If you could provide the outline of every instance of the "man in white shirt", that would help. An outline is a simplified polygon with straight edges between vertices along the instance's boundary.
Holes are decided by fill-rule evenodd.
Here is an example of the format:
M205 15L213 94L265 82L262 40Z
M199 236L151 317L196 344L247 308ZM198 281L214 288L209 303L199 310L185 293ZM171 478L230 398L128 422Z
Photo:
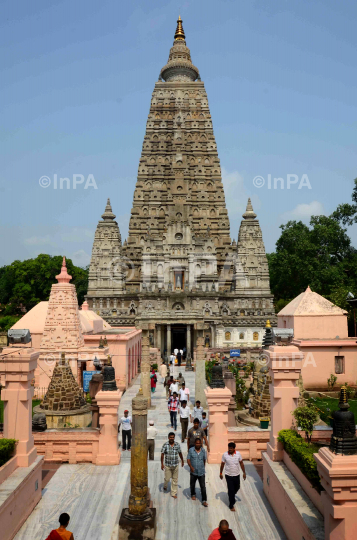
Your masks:
M174 355L177 356L178 350L176 347L174 350Z
M170 387L169 391L170 389L170 396L172 396L174 392L178 395L179 391L178 390L178 383L175 381L171 383Z
M223 454L220 469L220 478L223 479L223 470L225 467L225 476L227 484L228 492L229 503L229 507L232 512L235 512L235 497L240 488L240 471L242 468L243 474L243 478L245 481L246 477L245 467L244 465L241 454L235 450L236 446L234 442L230 442L228 445L228 451Z
M199 425L201 428L202 419L203 407L201 407L201 403L198 399L196 402L196 406L193 409L193 411L191 417L191 422L193 422L196 417L199 421Z
M131 429L132 419L130 415L129 417L129 412L130 411L126 410L124 412L124 416L120 419L119 426L121 425L122 427L122 448L124 452L126 450L131 451Z
M173 376L174 375L174 371L176 356L172 353L170 356L170 372Z
M188 421L189 423L190 411L189 406L185 400L184 400L182 401L181 402L181 406L179 410L180 414L181 432L181 439L182 443L184 442L187 437Z
M185 383L182 383L182 386L180 390L179 391L179 398L180 402L185 401L189 402L189 399L190 393L188 388L186 388Z
M149 422L149 426L147 430L147 445L149 456L149 460L154 460L155 444L155 439L158 432L158 431L154 426L154 422L155 421L151 420Z

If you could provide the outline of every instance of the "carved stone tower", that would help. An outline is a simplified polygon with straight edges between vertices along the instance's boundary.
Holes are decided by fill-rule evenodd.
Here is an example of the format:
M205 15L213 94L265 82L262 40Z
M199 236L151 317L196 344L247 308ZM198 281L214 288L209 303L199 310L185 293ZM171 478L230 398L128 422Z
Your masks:
M249 201L239 233L238 244L230 239L230 228L221 175L221 171L206 91L197 67L193 65L180 17L167 64L162 68L153 92L139 166L130 219L128 239L121 249L119 229L110 244L105 226L115 224L111 210L103 222L99 222L94 241L87 298L89 305L114 325L138 325L146 329L154 343L164 353L175 347L187 347L187 354L191 353L199 331L203 331L206 346L248 346L260 344L264 333L265 320L269 317L275 325L272 296L270 292L268 268L260 227ZM113 266L117 267L118 277L113 281Z

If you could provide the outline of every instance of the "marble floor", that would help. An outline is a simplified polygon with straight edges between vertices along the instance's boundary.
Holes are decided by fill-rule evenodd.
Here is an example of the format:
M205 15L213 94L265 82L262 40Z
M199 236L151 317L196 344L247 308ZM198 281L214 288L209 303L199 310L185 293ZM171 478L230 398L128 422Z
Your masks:
M263 492L262 482L253 464L246 461L247 478L237 496L236 513L229 512L228 501L225 481L219 479L219 465L206 465L207 496L209 507L205 509L200 503L200 491L197 486L197 501L191 501L189 487L189 472L187 464L179 472L179 487L177 501L163 491L163 473L160 467L160 452L162 444L167 440L167 433L171 431L164 388L159 377L157 389L152 398L153 408L149 410L148 419L154 421L159 432L156 440L155 459L149 463L149 486L154 506L157 510L157 529L156 540L176 539L206 540L213 529L217 527L220 519L227 519L237 539L258 540L277 540L286 538ZM124 451L120 465L113 467L96 467L90 464L74 465L62 465L45 488L42 500L16 536L16 540L45 539L49 531L56 526L58 515L66 510L71 516L71 523L69 529L73 531L75 540L116 540L118 536L118 521L121 510L128 505L130 470L130 451ZM139 377L123 396L119 409L120 418L126 408L131 412L131 400L139 390ZM191 392L191 402L194 402L194 372L183 372L187 386ZM183 455L186 459L186 444L182 444ZM177 432L177 439L180 443L180 425Z

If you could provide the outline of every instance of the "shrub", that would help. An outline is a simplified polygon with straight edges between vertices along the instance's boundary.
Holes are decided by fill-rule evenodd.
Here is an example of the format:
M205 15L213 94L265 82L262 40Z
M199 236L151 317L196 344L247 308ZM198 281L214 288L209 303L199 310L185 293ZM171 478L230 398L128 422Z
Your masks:
M283 445L285 450L293 461L311 483L314 488L319 492L322 490L316 462L314 459L313 455L318 452L319 448L316 444L309 444L294 430L285 429L280 431L278 435L278 439Z
M311 442L311 436L315 423L319 420L319 415L315 407L310 405L302 407L297 407L292 413L297 423L298 427L300 427L305 433L306 438L309 443Z
M337 381L337 377L335 375L331 374L330 376L331 377L327 379L328 387L332 389L333 389L333 388Z
M158 369L158 365L159 364L155 363L151 365L151 372L152 370L153 368L156 372Z
M14 451L15 447L17 441L14 439L0 439L0 467L2 466L11 458Z

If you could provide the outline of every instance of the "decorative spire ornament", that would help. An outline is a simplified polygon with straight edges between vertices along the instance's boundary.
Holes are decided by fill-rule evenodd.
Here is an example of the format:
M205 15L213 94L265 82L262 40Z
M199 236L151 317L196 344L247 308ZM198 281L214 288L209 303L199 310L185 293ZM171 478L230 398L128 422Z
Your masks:
M185 40L185 34L183 29L181 16L179 14L179 17L177 21L177 26L174 38L176 40L174 41L182 40L180 41Z
M333 419L333 435L332 435L329 448L334 454L349 455L353 455L357 454L357 441L354 413L348 410L350 406L348 403L346 386L342 386L340 391L339 410L334 411L332 415Z

